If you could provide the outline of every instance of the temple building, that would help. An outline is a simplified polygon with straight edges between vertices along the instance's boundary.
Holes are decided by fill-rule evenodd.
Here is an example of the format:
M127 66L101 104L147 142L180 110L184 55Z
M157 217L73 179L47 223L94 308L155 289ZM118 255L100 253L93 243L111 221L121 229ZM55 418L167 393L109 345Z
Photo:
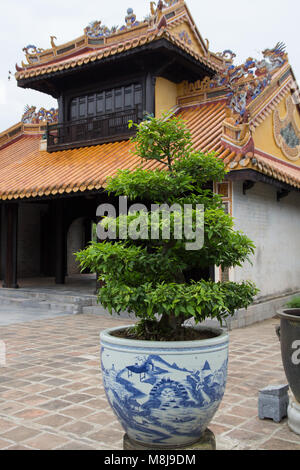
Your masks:
M44 49L31 45L24 48L26 60L16 67L17 86L43 92L58 100L58 109L47 110L28 107L19 123L0 134L1 280L5 288L22 288L21 279L51 277L58 284L63 284L66 277L79 271L73 256L74 251L83 248L91 239L91 224L96 221L96 210L99 204L110 199L105 191L106 179L120 169L135 169L141 162L131 151L133 145L130 141L135 129L128 129L128 121L141 122L146 112L160 117L165 112L182 116L191 132L195 149L207 152L216 152L216 157L223 160L228 170L226 181L215 185L214 191L224 196L224 208L234 216L236 227L247 234L257 246L253 264L223 272L218 267L214 268L215 281L250 279L256 283L261 292L248 312L238 312L235 321L241 326L275 315L275 309L300 289L300 103L298 87L283 42L264 50L262 59L249 58L240 66L234 64L235 54L228 50L218 53L210 51L208 41L203 39L185 2L181 0L159 0L157 4L151 1L151 11L145 20L138 21L132 9L128 9L123 27L110 28L97 21L87 26L81 36L65 44L58 45L55 36L50 38L51 48Z

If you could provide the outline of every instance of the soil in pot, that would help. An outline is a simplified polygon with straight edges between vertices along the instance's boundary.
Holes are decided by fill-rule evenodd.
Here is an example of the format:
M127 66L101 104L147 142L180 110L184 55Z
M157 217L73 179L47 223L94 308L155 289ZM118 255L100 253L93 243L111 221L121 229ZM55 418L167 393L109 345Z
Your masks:
M112 335L120 338L136 340L145 341L190 341L205 340L217 337L219 335L213 331L205 330L200 330L184 327L182 327L170 332L162 334L161 332L156 331L150 331L147 333L141 334L136 331L135 328L129 328L119 331L113 333Z

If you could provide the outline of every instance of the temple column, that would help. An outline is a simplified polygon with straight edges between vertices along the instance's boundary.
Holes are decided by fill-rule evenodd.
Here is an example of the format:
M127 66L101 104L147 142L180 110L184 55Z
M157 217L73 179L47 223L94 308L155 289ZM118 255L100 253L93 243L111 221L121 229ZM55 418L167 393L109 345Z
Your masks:
M92 220L90 219L86 219L84 222L84 247L85 249L90 242L91 242L92 238Z
M147 73L145 83L145 94L146 92L145 99L145 108L147 113L155 115L155 87L156 79L151 73Z
M18 234L18 210L19 208L17 203L3 203L1 210L1 260L2 264L3 286L5 288L18 288L17 277L17 256Z
M63 200L54 201L55 217L55 226L54 230L55 236L55 280L56 284L65 284L66 256L66 233L64 215L64 204Z

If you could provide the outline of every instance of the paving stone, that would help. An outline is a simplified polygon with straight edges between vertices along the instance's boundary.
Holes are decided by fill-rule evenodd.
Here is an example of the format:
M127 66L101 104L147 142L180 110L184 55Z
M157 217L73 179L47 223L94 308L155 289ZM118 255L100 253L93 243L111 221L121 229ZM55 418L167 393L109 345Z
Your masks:
M49 427L58 428L69 423L73 421L72 418L64 416L60 414L55 414L40 419L35 422L43 426Z
M65 415L71 417L75 419L80 419L87 416L92 414L95 410L91 409L93 408L89 408L82 406L71 406L66 409L62 410L63 415Z
M44 383L45 385L54 386L61 386L65 385L69 383L69 381L61 379L50 379L48 378Z
M111 425L115 425L119 424L115 416L110 413L104 412L105 411L97 413L87 416L84 420L90 423L93 423L104 426Z
M34 450L28 446L18 445L13 445L9 447L4 450L13 451L27 451L32 450L30 451Z
M64 399L73 403L81 403L86 402L92 399L93 397L93 396L85 394L71 394L65 396Z
M227 409L227 412L231 415L237 416L245 419L248 418L250 418L256 416L256 409L244 406L242 402L239 406L237 406L231 407Z
M39 431L35 429L29 428L22 426L18 426L5 433L1 434L1 438L7 439L15 442L18 443L33 437L39 434Z
M5 433L3 432L7 431L15 426L14 422L4 419L3 420L0 416L0 434Z
M48 410L59 410L67 407L71 404L69 402L61 400L54 400L43 404L42 407Z
M69 390L78 391L85 389L89 386L88 384L81 382L76 382L74 383L70 382L64 385L64 389L66 390L66 393L70 393ZM86 390L88 393L89 395L90 393L90 391Z
M5 400L1 405L0 410L0 416L3 415L9 417L20 411L24 409L24 404L18 403L13 401L9 401Z
M272 437L261 445L258 450L270 450L272 451L277 450L275 451L284 450L290 450L299 451L300 449L300 443L292 442L286 441L288 440L277 439L273 437Z
M85 435L90 432L94 429L94 426L82 421L77 421L62 427L62 431L69 433L75 434L78 436Z
M57 450L70 451L78 451L91 450L95 450L95 447L86 445L81 442L76 441L72 441L68 443L68 444L58 448Z
M99 360L99 334L101 330L111 327L128 324L128 320L85 314L76 316L61 316L23 323L21 328L16 323L0 327L0 339L5 339L9 353L7 367L0 369L0 447L11 449L115 450L122 449L123 432L107 401L102 382ZM227 387L223 401L210 426L217 438L217 449L245 450L268 449L300 449L300 437L290 431L286 420L278 424L268 420L262 421L258 418L258 395L260 390L268 386L286 382L281 359L280 344L274 330L279 320L268 320L258 325L254 325L241 330L235 330L230 333L230 355Z
M252 419L251 419L239 426L242 429L250 431L255 432L269 436L275 432L278 428L284 421L281 423L276 423L271 420L261 420L257 417ZM300 438L299 440L299 445L300 443Z
M103 442L107 444L113 443L123 438L124 434L124 431L109 428L105 428L95 433L88 435L88 438L98 442Z
M41 392L41 396L45 397L49 397L56 398L64 396L68 393L65 389L59 388L55 388L46 391L42 393Z
M219 414L219 415L215 417L214 421L218 424L222 424L234 426L238 426L246 422L248 418L233 415L229 414Z
M55 434L45 433L37 436L32 439L27 440L26 443L29 446L38 450L42 449L45 450L51 450L56 448L69 442L69 439Z

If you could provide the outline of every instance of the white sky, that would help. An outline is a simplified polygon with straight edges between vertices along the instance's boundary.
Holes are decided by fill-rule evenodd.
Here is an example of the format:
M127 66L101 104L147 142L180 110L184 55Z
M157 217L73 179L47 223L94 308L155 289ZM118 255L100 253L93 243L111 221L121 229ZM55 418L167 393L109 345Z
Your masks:
M100 20L109 27L124 24L127 8L132 7L139 21L149 14L149 0L113 0L109 2L90 0L22 0L1 0L0 39L1 60L0 65L0 132L20 121L26 104L49 108L57 105L56 100L41 93L18 88L14 77L8 82L8 70L15 74L15 63L20 64L25 57L22 48L30 43L44 49L50 48L50 35L56 36L58 45L82 35L85 27L93 20ZM221 52L226 49L232 49L237 55L236 62L241 63L250 56L260 58L261 50L274 47L279 40L286 43L290 61L299 83L300 79L300 55L299 50L300 4L299 0L216 0L207 2L203 0L187 0L187 4L202 36L210 40L210 49L215 52Z

